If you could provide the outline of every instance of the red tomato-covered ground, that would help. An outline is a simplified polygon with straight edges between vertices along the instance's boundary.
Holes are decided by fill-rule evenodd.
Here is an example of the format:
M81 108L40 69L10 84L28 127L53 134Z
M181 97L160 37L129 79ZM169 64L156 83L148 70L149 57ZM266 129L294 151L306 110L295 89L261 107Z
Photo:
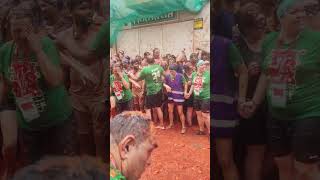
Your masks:
M175 128L167 130L156 129L155 135L158 145L158 149L154 150L151 156L151 165L147 167L145 171L140 180L210 180L210 144L208 136L199 136L194 134L198 130L197 126L193 126L192 128L188 128L186 134L180 134L180 127L176 122Z

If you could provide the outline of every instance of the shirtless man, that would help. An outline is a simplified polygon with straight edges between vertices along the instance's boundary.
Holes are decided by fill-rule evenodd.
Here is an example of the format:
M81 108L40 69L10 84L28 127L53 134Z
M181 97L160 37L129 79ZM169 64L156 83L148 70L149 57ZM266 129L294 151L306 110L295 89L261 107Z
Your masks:
M73 20L73 26L57 36L57 43L60 47L61 52L67 56L75 59L86 66L90 72L94 74L97 82L90 81L72 67L70 71L70 86L69 91L76 120L80 149L80 154L94 154L106 161L106 144L104 136L104 132L106 112L105 100L106 94L105 82L107 82L106 69L106 60L103 59L110 53L105 52L101 53L100 52L109 48L103 48L95 43L101 39L100 34L97 34L99 27L92 24L92 20L93 12L90 0L68 0L67 5L72 16ZM103 25L101 31L104 35L108 26Z

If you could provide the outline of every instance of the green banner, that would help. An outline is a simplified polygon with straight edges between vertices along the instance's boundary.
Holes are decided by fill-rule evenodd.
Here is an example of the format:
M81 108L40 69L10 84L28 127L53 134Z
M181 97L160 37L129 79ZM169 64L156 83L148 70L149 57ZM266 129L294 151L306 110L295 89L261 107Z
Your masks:
M170 12L185 11L196 13L200 12L205 5L210 1L206 0L110 0L110 43L114 44L116 41L118 33L121 31L126 24L131 24L134 26L151 23L164 21L176 18L176 13L172 13Z
M142 18L131 22L131 25L134 26L144 25L149 24L162 22L166 21L173 20L177 19L177 12L171 12L160 16L156 16L152 17Z

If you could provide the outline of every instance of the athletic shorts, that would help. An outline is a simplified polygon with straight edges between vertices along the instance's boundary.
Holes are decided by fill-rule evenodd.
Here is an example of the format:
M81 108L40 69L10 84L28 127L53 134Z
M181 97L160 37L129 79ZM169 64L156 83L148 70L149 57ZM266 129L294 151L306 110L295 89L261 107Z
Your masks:
M185 107L193 107L193 101L194 99L192 94L189 99L186 99L184 103L185 105Z
M146 109L148 109L154 108L161 107L163 103L163 94L161 89L158 93L151 95L147 95L146 98L146 105L145 103Z
M268 125L268 143L271 152L275 157L279 157L288 155L292 153L296 160L303 163L314 163L320 161L320 142L319 144L320 136L320 117L315 117L317 118L313 118L298 120L280 120L272 118L271 119Z
M133 110L133 101L132 99L126 102L122 102L120 103L118 102L116 106L117 110L117 112L118 114L123 112L125 111L129 111Z
M200 111L204 113L209 113L210 111L210 99L206 100L194 99L193 102L193 106L195 111Z
M235 133L236 133L236 128L239 122L239 115L237 109L237 102L233 100L229 103L221 102L217 102L213 101L211 102L212 110L211 109L210 114L211 121L210 123L213 128L212 135L213 133L214 138L233 138Z
M184 102L176 102L172 100L168 100L168 104L173 104L178 106L182 105L180 106L183 106Z
M267 104L265 103L258 108L255 114L251 118L247 119L241 119L240 122L239 126L237 128L237 137L239 138L240 142L245 144L246 145L265 145L267 140L267 127L268 111Z

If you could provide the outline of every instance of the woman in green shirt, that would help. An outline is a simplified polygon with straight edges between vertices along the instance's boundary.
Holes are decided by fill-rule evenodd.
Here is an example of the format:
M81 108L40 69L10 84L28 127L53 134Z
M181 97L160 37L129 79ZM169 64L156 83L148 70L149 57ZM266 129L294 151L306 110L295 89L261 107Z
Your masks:
M185 98L188 100L193 92L194 99L193 102L194 108L196 112L197 117L199 126L199 130L196 135L205 135L204 129L204 125L206 125L208 130L209 135L210 133L210 75L209 71L206 71L206 66L205 61L201 60L197 63L197 72L193 73L192 78L192 84L189 93L185 92Z
M113 67L112 72L113 73L110 77L111 90L111 94L115 97L116 101L117 112L118 114L124 111L129 111L133 109L133 103L132 105L133 96L130 88L130 84L128 76L124 74L121 66L119 63L115 63Z
M256 108L263 100L266 94L271 115L269 130L269 139L270 149L275 158L276 163L279 169L280 180L294 179L296 178L306 180L319 178L318 165L320 158L320 146L319 142L320 136L320 83L319 78L320 70L320 33L308 30L304 28L305 9L303 1L293 0L285 0L280 3L277 12L281 26L280 32L270 33L265 39L262 46L262 57L264 60L262 71L256 91L252 101L246 103L247 109L251 116Z
M0 50L0 69L2 77L0 83L2 88L7 90L1 93L2 96L6 97L11 107L16 109L16 117L17 123L11 122L2 127L11 131L12 136L17 130L10 129L18 125L19 131L19 139L21 136L25 151L27 163L31 163L39 159L50 152L58 155L73 154L74 150L73 135L71 129L73 116L72 115L72 109L67 92L63 84L63 75L61 67L59 54L52 40L47 37L42 37L37 31L36 17L34 15L33 8L36 5L29 2L23 2L11 9L8 16L8 20L13 40L5 43Z

